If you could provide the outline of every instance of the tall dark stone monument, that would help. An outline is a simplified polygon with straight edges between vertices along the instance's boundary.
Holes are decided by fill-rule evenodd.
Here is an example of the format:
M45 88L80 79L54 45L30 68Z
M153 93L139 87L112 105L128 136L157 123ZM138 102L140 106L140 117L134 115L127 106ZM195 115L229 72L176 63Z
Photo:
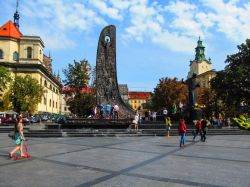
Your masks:
M119 118L129 118L133 114L132 110L128 108L126 104L123 101L119 93L117 78L116 59L116 30L115 26L111 25L104 28L101 33L99 39L97 51L96 64L96 88L97 104L103 104L103 106L106 106L106 103L110 103L112 106L116 104L119 106Z

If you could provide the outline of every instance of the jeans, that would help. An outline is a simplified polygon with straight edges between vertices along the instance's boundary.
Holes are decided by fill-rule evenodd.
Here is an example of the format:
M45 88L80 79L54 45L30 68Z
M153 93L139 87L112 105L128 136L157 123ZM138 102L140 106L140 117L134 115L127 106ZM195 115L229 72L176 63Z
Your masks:
M185 143L185 133L180 133L181 138L180 139L180 146L184 145Z
M193 139L194 141L196 137L199 133L201 137L202 136L201 129L196 128L196 130L193 137Z

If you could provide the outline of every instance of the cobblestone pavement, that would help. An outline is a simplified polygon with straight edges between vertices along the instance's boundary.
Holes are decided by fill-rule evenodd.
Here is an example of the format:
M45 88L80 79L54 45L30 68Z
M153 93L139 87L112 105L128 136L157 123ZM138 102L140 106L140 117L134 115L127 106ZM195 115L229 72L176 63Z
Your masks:
M245 135L209 136L206 142L192 142L191 137L187 137L186 147L182 148L178 147L179 137L88 137L66 138L30 138L27 142L32 159L26 159L15 161L8 158L8 152L13 148L14 144L12 140L5 134L0 134L0 187L6 187L10 186L17 187L41 187L45 186L54 187L61 187L76 186L83 187L88 186L103 187L107 186L126 187L136 187L195 186L205 186L209 187L222 186L240 186L245 187L250 186L250 136Z

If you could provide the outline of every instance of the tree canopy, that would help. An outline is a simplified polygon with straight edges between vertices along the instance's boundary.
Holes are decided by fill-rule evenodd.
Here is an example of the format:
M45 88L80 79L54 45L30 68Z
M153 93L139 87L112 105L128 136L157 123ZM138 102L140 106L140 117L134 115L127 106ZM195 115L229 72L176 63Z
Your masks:
M74 88L74 90L78 93L81 88L85 88L88 87L90 76L91 67L87 60L85 59L79 62L78 62L74 60L73 64L68 64L67 68L62 70L65 76L65 80L63 80L64 85L67 87Z
M14 81L11 86L10 91L10 97L15 111L19 112L22 111L28 111L32 113L35 112L38 103L40 103L43 95L45 92L44 88L41 86L37 80L28 75L24 76L26 77L16 76L14 80Z
M0 89L1 93L5 88L6 90L8 83L10 83L12 80L11 75L9 71L9 70L4 67L0 66Z
M231 108L232 110L236 110L242 104L250 105L250 40L245 41L247 42L238 46L238 53L227 56L225 63L227 64L224 70L217 72L217 76L211 81L211 86L215 91L218 99L221 99L227 106L227 108Z
M164 107L166 107L171 110L172 110L175 105L175 104L179 104L180 102L185 103L187 102L187 94L188 92L186 84L185 84L181 81L180 81L176 78L170 79L172 78L165 77L167 78L162 78L160 79L158 84L154 90L154 95L153 93L152 100L153 108L156 109L160 109Z
M74 62L73 64L68 64L67 68L63 70L63 72L65 76L65 80L63 81L65 86L71 88L70 90L64 93L65 95L66 103L69 107L69 109L72 113L82 117L91 114L92 109L95 102L95 97L93 93L84 92L83 88L87 88L89 85L90 75L91 71L91 67L87 60L85 59L79 62L75 61Z

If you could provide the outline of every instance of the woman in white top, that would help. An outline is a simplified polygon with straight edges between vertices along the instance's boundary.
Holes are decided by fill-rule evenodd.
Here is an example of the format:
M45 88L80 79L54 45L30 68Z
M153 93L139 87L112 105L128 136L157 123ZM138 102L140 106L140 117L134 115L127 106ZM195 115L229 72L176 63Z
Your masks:
M137 111L134 118L134 122L135 130L138 130L138 127L139 115Z

